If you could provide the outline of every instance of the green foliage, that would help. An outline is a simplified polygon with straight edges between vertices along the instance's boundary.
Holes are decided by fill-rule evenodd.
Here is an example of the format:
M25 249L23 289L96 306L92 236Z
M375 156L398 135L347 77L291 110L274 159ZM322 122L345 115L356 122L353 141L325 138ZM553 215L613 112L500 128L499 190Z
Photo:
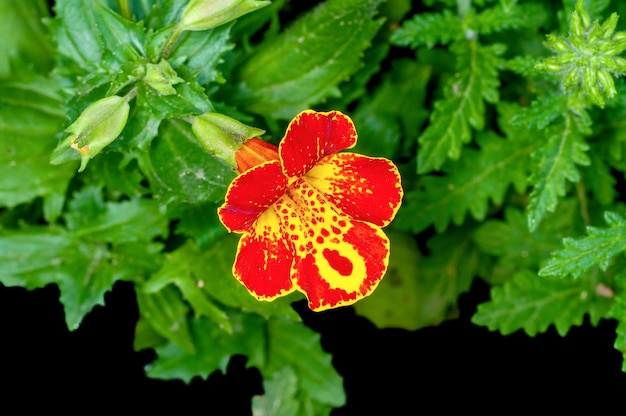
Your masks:
M512 280L499 287L492 289L490 301L480 305L472 320L475 324L487 326L491 330L498 330L505 335L522 328L527 334L532 336L546 331L552 323L560 335L565 335L572 325L581 325L585 314L589 314L591 323L595 325L602 317L606 316L610 307L610 300L597 293L588 281L548 280L539 278L536 274L529 271L523 271L514 275Z
M473 322L507 334L521 329L532 336L554 325L561 335L588 315L592 324L608 318L618 320L615 348L626 354L626 316L624 258L626 226L620 176L625 172L623 115L626 111L625 59L626 37L614 12L625 8L607 0L554 3L535 1L428 1L420 5L404 0L327 0L307 10L304 2L243 2L224 15L202 15L203 0L193 1L197 14L191 23L186 2L162 1L56 0L49 11L43 2L0 2L0 83L0 283L32 289L57 284L68 327L74 330L117 280L132 281L140 308L134 348L152 348L158 356L146 372L152 377L190 380L224 370L233 354L242 354L264 377L264 394L253 399L254 414L326 414L346 401L341 380L315 332L302 323L290 304L303 298L298 292L272 302L258 302L233 276L232 267L239 236L227 234L216 213L234 176L234 154L220 155L191 127L195 120L235 118L276 144L287 122L305 108L343 111L353 119L360 139L353 151L394 160L402 174L405 202L388 230L392 251L387 275L372 295L354 307L379 327L422 328L457 316L457 300L478 275L492 286L491 300L480 306ZM117 102L116 113L88 110L102 103Z

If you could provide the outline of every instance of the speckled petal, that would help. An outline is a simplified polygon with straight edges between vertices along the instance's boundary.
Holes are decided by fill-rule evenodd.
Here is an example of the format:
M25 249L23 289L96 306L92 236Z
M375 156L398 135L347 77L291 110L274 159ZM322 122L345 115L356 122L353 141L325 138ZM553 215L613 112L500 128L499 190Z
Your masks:
M319 161L316 165L305 174L304 178L311 185L324 194L325 198L332 202L345 214L355 219L369 222L379 226L385 226L390 223L399 209L403 194L399 172L395 165L389 160L382 158L373 158L352 153L342 153L328 156Z
M278 297L283 296L295 290L292 280L293 246L288 237L282 232L275 206L272 206L263 213L249 230L243 234L238 246L236 258L233 268L233 275L247 288L249 292L259 300L270 301Z
M254 221L283 195L287 186L287 179L283 174L279 162L275 160L261 164L246 171L233 180L228 189L224 203L218 210L218 214L222 222L229 231L242 232L248 229L253 225Z
M354 146L357 139L357 134L353 123L350 118L337 111L333 111L325 113L306 110L297 115L288 126L286 134L279 146L279 154L284 172L289 177L299 177L308 171L323 157Z
M380 228L362 221L353 220L339 211L336 206L302 179L289 186L286 198L278 204L287 212L295 212L296 216L293 221L283 224L281 228L290 230L290 239L294 245L295 260L293 264L292 276L298 289L306 295L311 309L317 311L351 304L373 292L387 270L389 255L389 241Z

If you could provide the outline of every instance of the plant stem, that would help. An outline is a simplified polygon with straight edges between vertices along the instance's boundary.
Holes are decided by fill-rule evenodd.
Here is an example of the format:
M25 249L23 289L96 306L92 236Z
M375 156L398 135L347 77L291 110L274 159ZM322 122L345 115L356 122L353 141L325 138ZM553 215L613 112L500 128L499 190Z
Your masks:
M577 182L576 185L577 196L579 200L580 206L580 210L581 216L586 227L591 225L589 216L587 199L585 191L584 186L581 182Z
M171 49L182 33L183 29L182 24L178 23L168 38L160 54L161 59L167 59L171 51Z
M129 3L128 0L118 0L117 2L120 10L120 14L125 18L129 20L131 20L131 16Z

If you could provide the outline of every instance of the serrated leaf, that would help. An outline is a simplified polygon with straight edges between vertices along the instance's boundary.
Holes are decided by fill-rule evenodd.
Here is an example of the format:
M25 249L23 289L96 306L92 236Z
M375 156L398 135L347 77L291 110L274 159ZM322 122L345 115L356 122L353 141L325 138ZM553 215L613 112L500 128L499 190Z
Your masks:
M439 169L447 159L459 160L463 144L470 143L472 136L472 129L481 131L484 127L485 121L485 106L484 101L495 103L498 99L498 90L499 82L498 75L499 55L503 53L503 49L497 45L487 47L479 45L475 40L454 43L449 49L457 55L457 67L459 71L446 87L443 98L436 102L430 120L430 124L418 139L419 144L417 172L424 173Z
M71 164L55 166L49 164L50 155L57 142L55 136L62 128L64 120L60 104L61 100L53 83L39 77L28 83L7 82L0 84L0 170L0 206L11 207L30 201L39 196L49 200L57 200L56 208L45 212L45 219L50 222L54 221L59 215L69 181L75 175L76 165Z
M562 201L559 212L551 214L534 232L528 229L526 217L523 212L513 207L507 207L504 213L504 220L495 219L489 220L480 225L474 234L474 240L483 252L498 257L498 264L511 274L522 269L536 270L549 256L551 252L559 248L561 239L576 232L575 225L580 218L578 201L573 199Z
M252 401L252 416L289 416L301 414L300 407L300 403L297 399L296 395L298 391L298 378L293 370L288 367L286 367L281 370L274 373L271 379L265 380L263 384L264 390L264 394L259 396L253 396Z
M169 60L173 67L185 66L193 71L201 85L216 81L220 79L220 73L217 68L222 61L222 58L225 53L233 49L234 45L230 41L230 25L224 25L208 31L194 32L187 32L179 44L175 47Z
M141 169L147 177L154 194L161 200L167 202L189 203L196 204L206 202L218 202L223 198L227 188L235 174L231 169L207 153L192 133L189 125L180 121L171 121L163 124L159 136L152 143L148 152L140 153L138 161Z
M75 194L69 205L71 209L64 217L69 230L73 232L76 236L91 241L99 241L113 243L131 243L152 240L155 236L167 236L167 228L164 218L164 214L156 201L145 199L135 199L114 203L104 203L99 189L94 187L85 187Z
M299 386L301 391L315 401L336 407L345 405L345 394L343 388L341 376L335 372L331 362L331 356L323 351L320 345L320 335L308 328L304 324L282 319L271 319L268 323L268 338L269 342L267 364L259 368L265 378L269 379L276 373L287 367L293 369L300 381Z
M626 249L626 219L621 215L615 213L605 212L605 219L610 228L587 227L587 236L579 239L567 238L563 239L563 248L553 253L551 258L538 273L542 276L563 276L572 275L576 279L593 266L598 265L603 270L607 269L616 255L624 253Z
M471 22L476 26L478 32L482 34L490 34L496 32L500 32L509 29L521 30L522 29L534 29L540 27L546 22L548 15L546 12L546 8L539 4L535 3L516 4L507 8L500 4L487 8L479 13L475 18L475 22Z
M242 354L248 356L248 365L262 367L266 360L266 354L267 342L265 333L266 325L264 319L257 315L234 312L230 314L233 324L233 330L232 334L225 333L217 324L204 317L198 318L190 318L189 323L192 340L196 352L192 354L186 352L173 342L169 342L155 348L158 357L147 370L148 376L155 378L170 379L179 378L186 382L190 382L192 378L198 376L206 378L214 371L219 369L225 371L231 356L237 354Z
M86 1L87 6L93 10L93 20L95 28L91 28L92 31L98 31L100 35L98 38L104 53L110 53L120 62L128 62L137 61L147 53L144 49L145 38L145 34L142 23L133 22L124 18L105 5L94 0Z
M590 148L581 135L587 132L587 127L579 123L572 114L566 114L563 122L551 126L546 129L547 142L533 153L533 158L536 162L536 167L529 180L534 186L530 196L530 202L528 208L528 223L531 230L535 229L546 214L555 210L559 198L565 195L567 182L576 182L580 180L580 173L575 165L581 165L585 166L589 164L589 159L585 152Z
M433 224L438 232L444 232L451 222L457 225L463 224L468 213L478 221L484 220L488 212L490 201L497 205L501 204L507 191L512 184L518 192L523 192L526 185L529 160L530 155L537 146L526 138L503 139L491 132L480 135L477 139L480 150L466 149L463 157L457 163L449 163L444 168L445 176L425 176L421 178L418 189L406 193L403 205L394 222L395 226L401 229L419 232Z
M70 203L70 211L65 217L68 222L68 229L36 227L24 231L6 230L0 238L0 264L8 265L0 279L5 285L25 287L31 289L45 286L50 283L58 284L68 326L72 330L77 328L85 314L94 306L104 304L104 295L117 280L135 280L154 271L158 266L157 256L162 246L150 241L158 235L165 236L167 223L154 202L146 200L133 200L120 203L104 203L92 189L87 188ZM142 223L144 217L147 223Z
M413 330L428 326L435 325L457 314L457 297L468 290L474 277L481 272L481 266L484 262L484 258L471 241L472 229L468 227L462 227L437 236L428 241L430 255L425 257L420 256L416 241L413 235L391 231L387 232L391 240L391 252L388 272L373 294L354 305L356 312L372 321L379 329L392 327Z
M446 8L440 13L419 13L413 16L410 20L406 20L398 30L394 32L391 38L391 43L398 46L408 46L415 49L423 45L431 48L438 43L444 45L449 44L450 42L462 39L464 35L463 23L459 17Z
M478 306L478 310L471 321L478 325L486 326L491 330L497 330L504 334L509 334L521 329L531 336L545 332L551 324L554 324L558 333L563 336L567 333L570 327L582 324L585 314L589 314L592 325L596 325L601 318L605 317L610 307L610 300L596 293L596 288L588 279L574 280L546 280L529 271L521 271L513 277L512 281L506 283L501 287L494 287L491 292L491 300Z
M380 27L383 21L374 18L380 0L328 0L295 21L289 28L278 36L263 43L253 52L241 66L236 75L239 85L236 94L228 97L252 112L275 118L290 119L297 113L318 103L330 96L339 95L338 85L356 71L361 65L361 56Z

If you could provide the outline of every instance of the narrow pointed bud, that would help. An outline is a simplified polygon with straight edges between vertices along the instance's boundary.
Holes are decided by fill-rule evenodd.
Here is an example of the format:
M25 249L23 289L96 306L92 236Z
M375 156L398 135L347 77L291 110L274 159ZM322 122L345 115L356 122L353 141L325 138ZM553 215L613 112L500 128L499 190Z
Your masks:
M184 9L180 23L183 30L196 31L211 29L234 20L243 15L254 11L270 4L270 1L247 0L191 0Z
M65 131L72 134L67 137L54 149L51 160L51 164L59 164L80 157L81 161L79 172L83 171L89 161L120 135L126 124L130 108L126 98L117 96L110 96L97 101L86 108L76 120Z
M242 144L235 154L235 158L238 172L243 173L249 169L268 161L279 159L278 149L277 146L262 140L256 137L253 137Z
M192 130L205 149L216 157L222 160L234 169L238 168L235 159L235 153L247 139L261 135L266 131L254 127L248 126L236 120L222 114L216 113L206 113L195 118L192 125Z

